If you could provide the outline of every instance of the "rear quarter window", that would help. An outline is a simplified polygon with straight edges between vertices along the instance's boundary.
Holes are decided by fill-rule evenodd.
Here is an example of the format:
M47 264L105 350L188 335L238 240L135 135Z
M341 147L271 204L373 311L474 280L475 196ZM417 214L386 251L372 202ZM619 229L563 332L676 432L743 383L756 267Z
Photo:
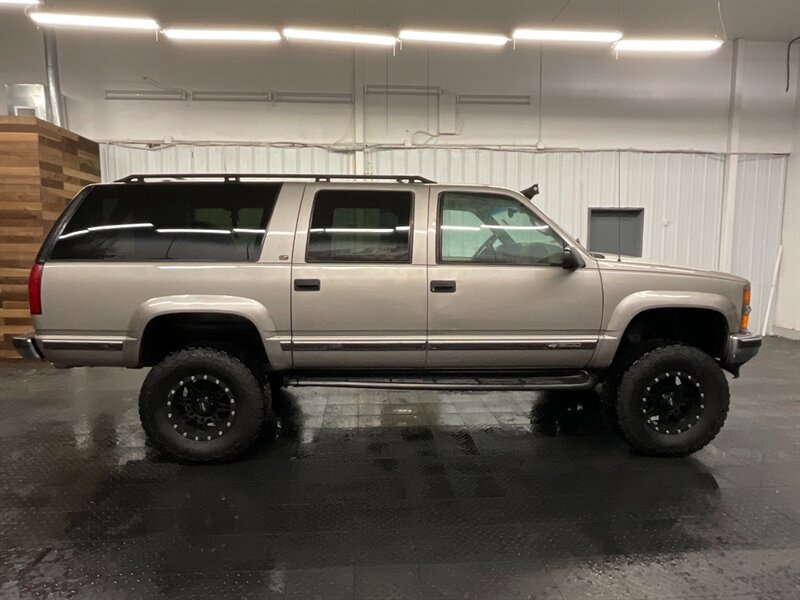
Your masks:
M56 239L48 258L53 260L184 261L248 262L258 260L262 243L281 184L240 183L226 182L222 183L174 183L122 184L94 187L80 202L71 218Z

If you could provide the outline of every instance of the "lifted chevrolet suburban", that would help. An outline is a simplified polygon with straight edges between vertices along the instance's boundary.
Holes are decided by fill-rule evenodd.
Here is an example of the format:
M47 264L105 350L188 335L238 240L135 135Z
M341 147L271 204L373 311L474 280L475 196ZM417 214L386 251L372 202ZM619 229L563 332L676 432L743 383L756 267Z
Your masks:
M418 176L133 175L113 183L88 186L69 204L44 242L30 273L29 299L35 332L13 340L22 355L47 360L60 367L95 366L152 367L140 391L140 420L152 444L176 458L197 463L241 456L257 437L271 408L271 397L282 385L299 385L458 390L592 389L600 383L624 437L636 451L651 455L685 455L704 447L720 430L728 413L729 391L723 369L738 377L739 367L757 353L762 339L748 332L749 282L734 275L593 255L532 204L534 187L522 193L496 187L438 184Z

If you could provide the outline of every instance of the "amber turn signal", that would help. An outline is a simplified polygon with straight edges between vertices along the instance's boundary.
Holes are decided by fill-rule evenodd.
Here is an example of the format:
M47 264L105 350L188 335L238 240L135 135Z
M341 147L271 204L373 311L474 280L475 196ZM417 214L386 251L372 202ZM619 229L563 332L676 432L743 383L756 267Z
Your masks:
M751 289L749 286L744 288L743 292L742 301L742 312L740 324L740 330L745 332L748 328L749 320L749 315L751 311L750 303L751 297Z

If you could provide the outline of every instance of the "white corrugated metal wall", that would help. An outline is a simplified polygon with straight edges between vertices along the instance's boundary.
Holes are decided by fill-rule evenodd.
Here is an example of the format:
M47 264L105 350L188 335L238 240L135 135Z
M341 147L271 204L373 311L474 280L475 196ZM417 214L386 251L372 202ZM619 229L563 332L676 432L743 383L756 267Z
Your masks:
M535 202L574 236L586 241L590 207L636 207L644 209L643 257L657 261L713 269L719 266L725 156L717 154L622 151L523 151L479 148L376 148L365 151L366 171L376 174L419 174L441 182L492 184L520 190L538 182L541 192ZM108 181L133 173L273 172L278 173L355 173L355 150L335 151L322 147L251 145L198 145L180 144L156 148L103 144L101 148L103 179ZM777 155L740 155L737 180L732 271L749 279L753 286L752 330L761 331L779 244L786 172L786 157Z
M734 245L732 253L732 271L751 280L752 304L755 308L751 317L750 330L762 332L764 319L781 239L784 195L788 162L786 157L769 157L749 155L740 157L737 177L734 231ZM771 326L774 315L774 305L767 331L771 333Z
M102 177L104 181L111 181L133 173L308 173L328 173L345 174L354 172L354 153L350 151L333 151L321 147L307 146L233 145L201 145L179 144L150 148L140 146L103 143L100 148Z

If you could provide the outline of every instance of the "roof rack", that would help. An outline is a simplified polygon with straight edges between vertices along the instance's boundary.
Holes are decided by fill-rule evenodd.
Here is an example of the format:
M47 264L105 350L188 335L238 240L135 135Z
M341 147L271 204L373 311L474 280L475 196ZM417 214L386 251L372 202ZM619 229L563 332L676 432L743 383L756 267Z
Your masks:
M400 183L413 183L432 184L437 182L418 175L364 175L342 174L248 174L194 173L192 174L133 174L115 181L117 183L143 183L148 180L163 179L185 180L190 179L220 179L226 182L239 182L245 179L312 179L317 182L329 182L333 180L388 180Z

